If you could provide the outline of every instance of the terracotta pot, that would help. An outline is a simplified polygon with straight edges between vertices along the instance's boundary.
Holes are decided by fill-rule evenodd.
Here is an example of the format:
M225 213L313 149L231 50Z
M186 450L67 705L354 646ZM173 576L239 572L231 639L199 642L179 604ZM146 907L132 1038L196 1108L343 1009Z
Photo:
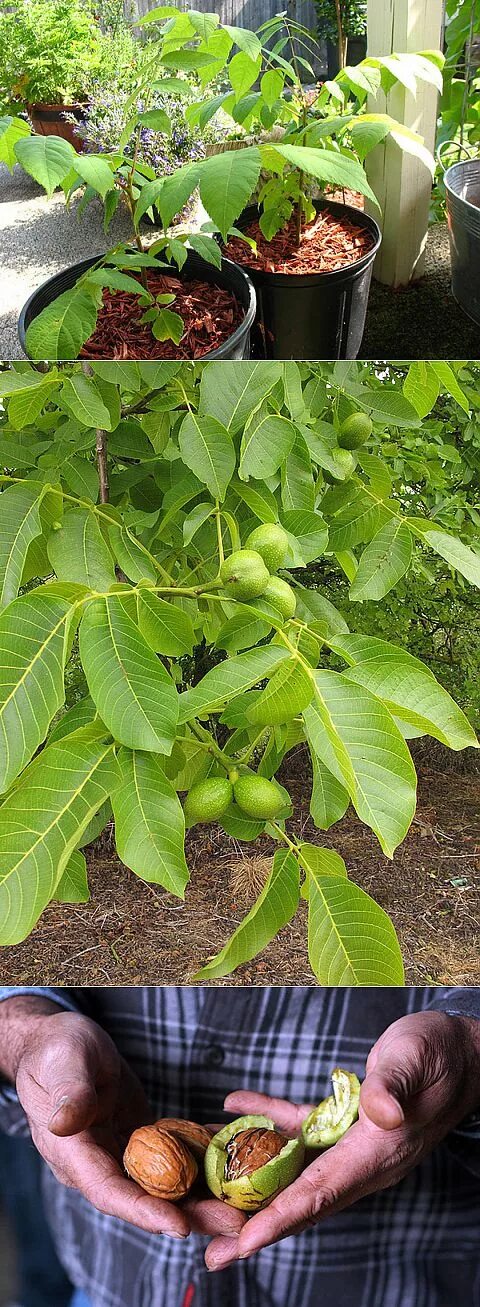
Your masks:
M28 106L28 110L34 130L37 134L58 136L68 141L78 153L83 150L83 144L78 135L74 124L65 120L64 114L68 113L74 115L78 122L82 120L83 108L79 103L67 104L36 103Z

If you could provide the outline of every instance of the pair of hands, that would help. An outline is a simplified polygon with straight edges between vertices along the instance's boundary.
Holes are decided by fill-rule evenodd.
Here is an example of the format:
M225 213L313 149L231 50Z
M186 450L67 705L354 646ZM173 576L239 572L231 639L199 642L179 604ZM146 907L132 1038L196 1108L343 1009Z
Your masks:
M296 1181L263 1211L248 1219L213 1197L189 1198L179 1207L149 1196L123 1173L122 1154L131 1130L152 1118L143 1089L107 1034L84 1016L57 1011L54 1015L39 1016L20 1049L14 1072L18 1095L26 1113L36 1147L59 1181L77 1190L97 1208L152 1233L184 1238L194 1231L212 1237L205 1256L208 1269L218 1270L288 1235L295 1234L372 1193L397 1183L477 1105L480 1061L480 1022L429 1011L403 1017L388 1028L371 1050L361 1094L359 1120L333 1149L316 1157ZM232 1114L261 1113L271 1117L285 1134L296 1135L313 1104L298 1106L286 1101L244 1091L228 1095L224 1108Z

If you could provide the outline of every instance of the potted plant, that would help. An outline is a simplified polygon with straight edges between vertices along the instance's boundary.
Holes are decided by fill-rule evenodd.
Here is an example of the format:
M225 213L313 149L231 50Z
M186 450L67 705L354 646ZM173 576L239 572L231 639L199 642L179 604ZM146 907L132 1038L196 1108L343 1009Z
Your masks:
M344 67L332 83L312 87L302 81L313 67L300 53L310 39L308 31L282 14L258 30L263 42L263 70L257 89L234 99L227 93L220 105L252 132L268 129L278 137L260 148L263 178L255 209L248 208L237 225L242 229L227 245L227 253L247 268L257 291L261 332L266 356L284 358L356 357L362 339L373 264L382 237L376 220L352 206L312 197L312 184L358 193L379 209L363 167L370 151L391 137L399 147L415 154L434 175L434 160L420 137L386 114L369 112L370 102L379 92L388 93L396 83L428 81L441 90L443 57L439 51L365 59L357 68ZM206 108L190 107L186 114L205 120Z
M56 134L77 147L75 121L80 119L89 80L100 67L103 47L102 34L89 5L77 0L12 0L0 15L0 98L5 108L28 111L35 131L43 135ZM66 113L74 121L67 122Z
M68 143L53 137L46 142L34 137L20 139L9 153L51 194L56 186L62 186L68 201L84 186L83 206L98 196L104 204L106 230L119 203L125 206L131 219L131 241L108 251L103 258L86 260L49 279L27 302L20 317L20 339L28 354L33 358L120 357L243 357L249 354L250 329L255 316L255 295L248 275L223 257L217 241L201 232L170 231L170 224L200 185L200 196L211 221L227 239L231 220L238 215L258 180L260 160L255 150L247 163L237 205L237 189L227 161L203 157L203 151L196 149L189 164L162 160L161 176L142 156L144 129L171 136L172 114L154 102L157 95L192 98L192 85L182 74L208 67L208 76L199 76L200 86L212 81L228 58L244 41L243 31L221 29L216 16L184 15L175 9L167 22L163 23L153 50L141 48L134 87L124 108L124 127L117 150L75 157ZM143 220L155 210L160 230L152 245L142 233ZM226 38L221 59L210 54L212 33ZM18 120L4 119L4 142L18 129Z
M221 344L215 325L224 307L234 327L235 303L224 304L211 293L206 307L193 309L194 322L202 321L203 341L194 340L182 307L184 282L201 273L217 286L220 273L243 297L242 329L251 322L252 288L241 279L241 269L223 261L211 236L216 234L259 285L262 296L261 318L269 351L289 358L356 354L361 340L372 264L381 235L375 221L354 208L333 210L329 202L325 226L337 222L337 261L330 278L312 257L315 213L325 202L310 200L312 183L352 188L377 204L362 164L370 149L389 134L434 166L420 139L387 116L366 114L367 94L390 87L407 75L439 82L441 55L398 56L366 61L359 70L345 69L333 87L309 91L302 86L295 42L309 34L282 16L263 26L257 33L220 25L218 16L164 6L146 15L142 21L159 23L159 38L142 64L130 107L136 106L139 88L145 99L157 89L159 72L170 72L172 85L181 92L185 85L177 74L195 69L203 90L223 73L229 88L186 107L185 116L203 131L220 110L259 134L257 143L184 164L170 175L157 177L153 169L139 162L141 129L148 124L169 132L169 117L163 110L134 109L117 153L76 159L66 142L21 139L14 146L14 156L50 193L60 184L69 198L86 183L85 202L99 195L105 204L106 226L121 200L131 215L134 249L120 246L92 264L74 267L38 292L21 315L21 334L28 353L35 358L76 358L79 354L128 357L131 350L146 349L142 357L199 357L228 341L228 331ZM208 220L199 232L171 236L170 223L197 188ZM141 220L154 204L161 220L160 236L147 251L139 229ZM288 272L270 270L274 239L279 233L289 262ZM248 207L262 177L256 246L250 235ZM138 145L131 159L122 152L134 129ZM309 330L305 321L305 289L312 320ZM238 240L237 220L245 229L246 242ZM260 139L264 131L278 134L274 142ZM234 345L246 349L248 331ZM287 44L293 47L291 63L283 55ZM320 325L329 319L328 339ZM267 260L259 245L268 242ZM122 337L120 317L129 330ZM276 294L280 277L281 303ZM129 295L128 306L118 297Z

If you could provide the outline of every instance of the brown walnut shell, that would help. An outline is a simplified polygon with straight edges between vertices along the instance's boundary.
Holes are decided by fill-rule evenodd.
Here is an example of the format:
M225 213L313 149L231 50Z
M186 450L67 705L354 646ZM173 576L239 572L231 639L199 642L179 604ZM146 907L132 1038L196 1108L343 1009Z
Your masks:
M151 1195L167 1201L175 1201L186 1197L197 1177L198 1171L197 1162L187 1146L178 1138L155 1125L142 1126L132 1134L124 1154L124 1166L129 1176Z
M229 1181L235 1180L243 1176L251 1175L279 1154L288 1142L287 1138L279 1132L265 1128L253 1127L238 1132L226 1145L227 1160L225 1166L225 1179Z
M207 1127L201 1126L194 1122L185 1119L173 1118L162 1118L155 1123L156 1129L164 1130L178 1138L188 1147L198 1161L202 1161L213 1134Z

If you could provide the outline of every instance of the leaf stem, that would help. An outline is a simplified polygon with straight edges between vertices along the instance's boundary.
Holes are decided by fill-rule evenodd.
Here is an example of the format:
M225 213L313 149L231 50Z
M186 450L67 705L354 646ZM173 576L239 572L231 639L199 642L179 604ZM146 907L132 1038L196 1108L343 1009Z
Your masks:
M215 500L215 515L217 532L218 548L220 567L223 565L225 559L223 542L222 531L222 524L221 520L222 516L219 501Z
M220 763L229 774L232 768L232 759L227 759L223 752L216 743L209 731L204 728L196 721L189 721L189 726L194 735L202 742L215 759Z

